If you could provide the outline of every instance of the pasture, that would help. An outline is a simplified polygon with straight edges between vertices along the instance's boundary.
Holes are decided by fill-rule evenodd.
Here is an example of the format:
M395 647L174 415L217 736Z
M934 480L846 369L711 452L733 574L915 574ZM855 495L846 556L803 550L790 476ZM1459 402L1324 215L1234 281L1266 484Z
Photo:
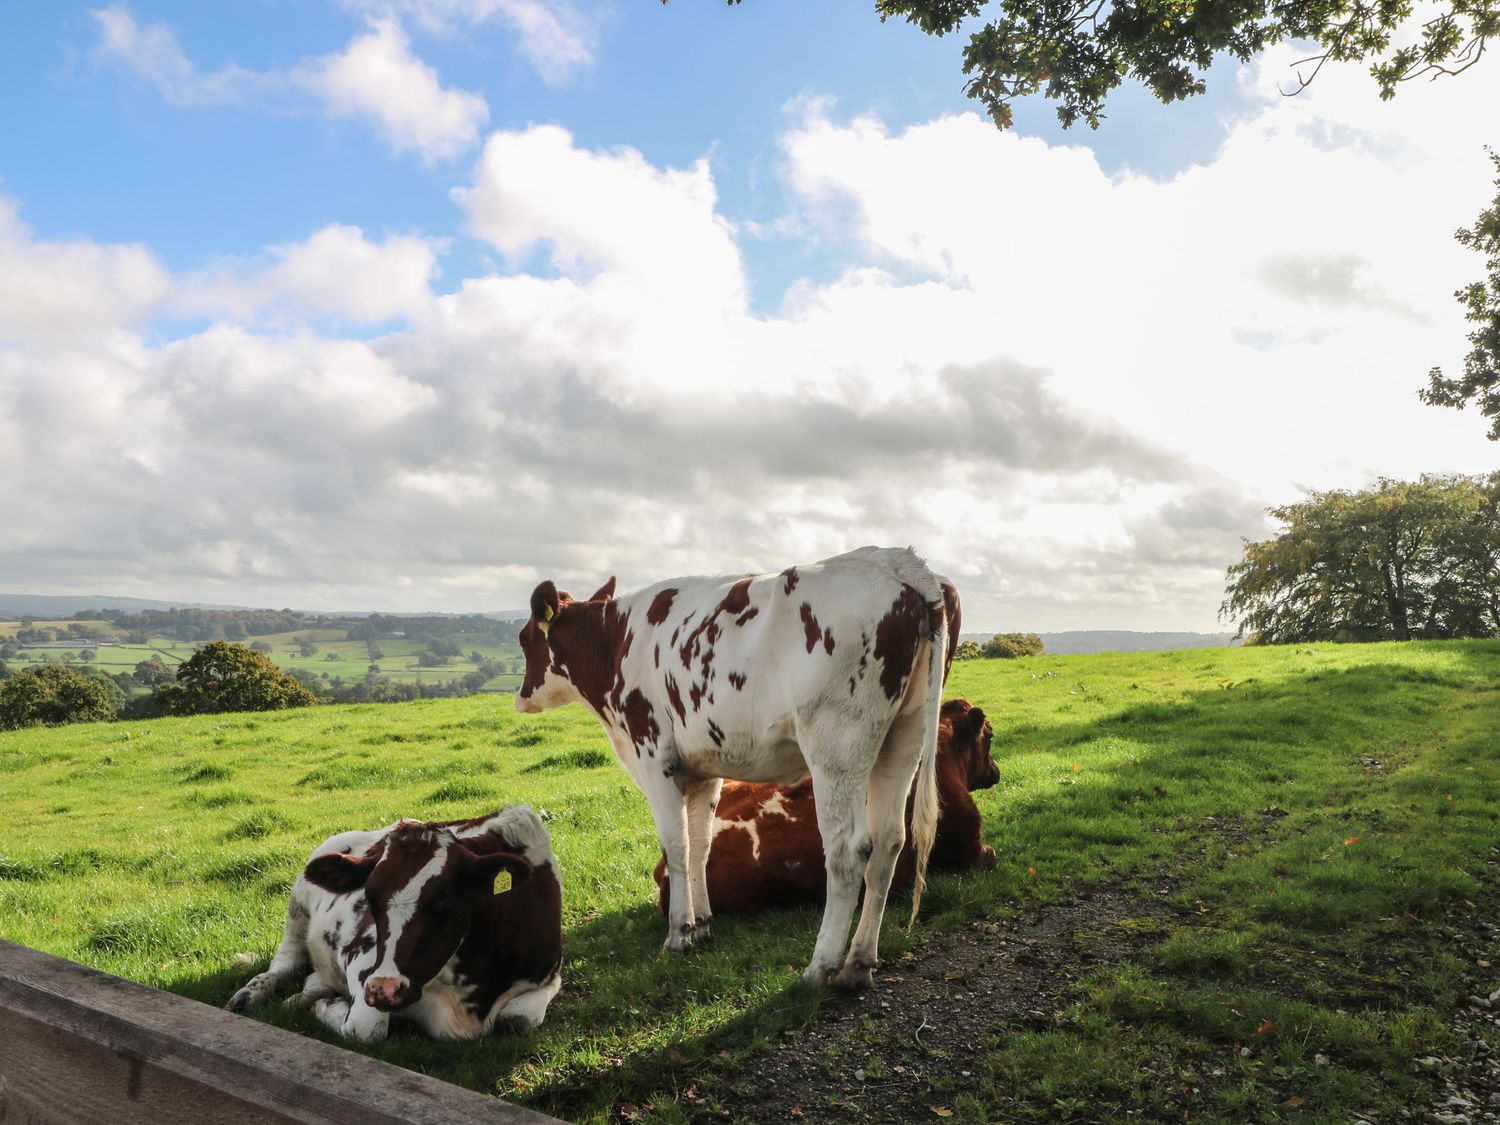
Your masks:
M378 664L381 675L402 683L445 683L475 670L476 665L467 657L474 652L501 665L504 671L487 682L481 690L494 693L514 691L519 684L522 655L517 644L495 644L490 638L458 634L451 638L462 647L463 655L442 666L423 667L417 659L427 644L414 639L391 637L376 640L380 656L372 662L367 642L346 640L344 628L308 628L247 638L241 643L264 643L270 646L269 656L284 670L301 670L323 679L340 679L348 684L365 679L371 663ZM172 667L194 655L195 643L152 635L144 643L96 646L91 666L113 675L132 671L139 662L156 657ZM62 661L67 653L76 659L81 649L27 645L10 662L16 670L48 661ZM21 622L0 622L0 639L14 636ZM106 622L88 622L102 636L117 632ZM37 626L64 629L73 622L35 622ZM304 641L311 642L317 651L302 656Z
M1453 1030L1453 1015L1494 971L1500 800L1500 641L1236 649L959 662L948 685L991 715L1003 782L976 795L1000 864L994 872L934 878L918 930L905 935L901 895L886 918L880 991L864 1001L817 993L795 982L816 933L818 910L716 922L714 946L686 957L658 953L664 930L649 873L658 855L645 802L613 759L594 718L577 707L533 718L494 696L0 733L7 817L0 833L0 936L218 1005L267 960L280 936L288 886L311 847L336 829L475 814L514 800L533 804L548 821L565 879L565 988L534 1035L444 1046L399 1033L369 1054L571 1119L673 1121L722 1108L743 1119L1120 1120L1128 1110L1146 1120L1345 1120L1430 1104L1443 1070L1472 1060L1479 1047ZM920 964L941 935L1065 915L1084 897L1105 894L1123 904L1092 933L1108 955L1057 970L1044 1009L1017 1020L999 1014L966 1043L899 1035L880 1003L899 1009L909 986L892 967ZM960 973L926 982L923 1001L957 1009L973 986ZM766 1065L795 1054L808 1085L777 1090ZM268 1020L329 1040L310 1017L275 1004ZM832 1039L834 1015L853 1029Z

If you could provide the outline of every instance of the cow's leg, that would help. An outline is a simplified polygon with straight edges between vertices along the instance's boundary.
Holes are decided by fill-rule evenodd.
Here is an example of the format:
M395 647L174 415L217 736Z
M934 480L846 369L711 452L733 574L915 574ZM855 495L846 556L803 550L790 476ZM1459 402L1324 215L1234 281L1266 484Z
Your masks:
M833 771L815 766L811 770L818 823L824 849L827 884L825 907L812 959L802 977L812 984L824 985L843 961L850 923L870 849L865 813L865 769Z
M504 1001L498 1008L493 1024L494 1029L498 1031L516 1033L533 1029L542 1025L551 1001L561 988L561 971L555 973L544 983L517 993Z
M691 879L691 898L694 910L693 940L698 943L711 940L712 912L707 883L707 864L711 843L713 818L723 780L716 778L684 784L682 789L686 805L689 843L688 860Z
M657 830L660 845L666 859L669 882L668 933L664 946L669 951L683 951L691 946L694 924L691 876L689 872L689 842L687 802L676 782L663 771L649 768L643 772L639 782L647 798Z
M244 1012L260 1006L282 988L289 979L308 963L306 940L309 917L308 907L294 895L289 905L282 939L276 953L267 969L250 980L232 996L225 1008L233 1012Z
M312 1006L313 1013L324 1024L342 1035L367 1043L383 1041L387 1036L390 1016L365 1004L362 988L354 988L355 996L318 999Z
M864 897L859 924L837 981L838 987L855 990L871 987L877 961L880 929L895 866L905 838L905 808L922 747L924 715L915 707L899 716L886 734L869 780L867 804L871 851L864 873Z

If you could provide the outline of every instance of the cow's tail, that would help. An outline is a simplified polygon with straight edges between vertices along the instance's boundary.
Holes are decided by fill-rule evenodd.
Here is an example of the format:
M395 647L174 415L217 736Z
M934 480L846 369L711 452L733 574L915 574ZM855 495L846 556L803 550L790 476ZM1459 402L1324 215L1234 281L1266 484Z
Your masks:
M925 887L925 876L936 833L939 814L939 798L936 774L938 731L944 685L950 624L943 601L941 597L934 603L928 602L931 623L926 686L923 707L923 740L916 778L912 823L916 862L911 911L908 928L915 924Z

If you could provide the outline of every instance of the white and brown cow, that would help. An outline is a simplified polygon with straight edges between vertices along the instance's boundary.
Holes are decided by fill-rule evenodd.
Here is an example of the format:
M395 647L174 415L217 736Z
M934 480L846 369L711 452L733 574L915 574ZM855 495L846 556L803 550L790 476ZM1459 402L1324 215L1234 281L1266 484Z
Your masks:
M714 818L706 873L710 897L716 913L742 915L824 901L826 890L825 867L811 783L805 780L792 787L734 781L724 784ZM982 815L971 793L997 784L1001 774L992 754L993 729L982 710L963 698L943 703L936 763L940 810L929 866L948 871L989 870L996 866L995 851L983 841ZM902 847L891 883L893 892L912 885L917 862L911 843ZM670 885L664 857L654 870L663 915L668 910Z
M840 987L869 987L893 868L904 841L904 808L915 774L917 782L913 827L917 858L912 917L918 908L938 813L934 766L941 695L951 640L958 636L957 594L910 550L868 547L773 574L671 579L616 599L612 578L587 601L575 601L547 581L536 588L521 639L527 666L515 703L521 712L539 712L581 700L600 718L617 756L647 797L670 874L667 949L680 949L711 936L711 912L705 871L713 813L723 778L789 784L811 775L826 860L828 895L813 955L803 977L820 985L836 972ZM862 878L865 902L852 943L844 950Z
M341 833L320 844L294 885L281 944L269 967L236 992L227 1005L232 1012L254 1009L311 966L297 1000L337 1032L367 1042L384 1040L392 1014L412 1020L434 1039L470 1039L499 1028L518 1030L539 1026L561 985L561 884L548 833L538 816L527 806L510 805L484 818L437 823L405 820L378 830ZM511 888L496 894L496 877L509 871Z

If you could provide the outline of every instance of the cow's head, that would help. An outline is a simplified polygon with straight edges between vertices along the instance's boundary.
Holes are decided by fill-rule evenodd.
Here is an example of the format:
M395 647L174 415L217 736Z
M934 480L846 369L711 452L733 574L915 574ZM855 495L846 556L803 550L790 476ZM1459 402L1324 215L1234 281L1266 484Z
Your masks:
M577 602L565 592L560 592L551 580L538 584L531 597L530 616L519 637L525 660L524 678L515 696L516 710L523 713L538 713L576 701L581 697L571 666L586 657L595 641L598 623L593 608L614 598L615 580L612 576L587 602Z
M954 699L943 703L942 721L949 725L953 735L948 742L948 753L957 764L971 791L991 787L998 783L1001 776L999 768L992 755L993 729L982 710L963 699Z
M448 830L414 821L403 821L379 844L364 855L332 853L313 858L305 873L310 882L341 894L363 889L375 930L375 962L364 978L364 999L371 1007L388 1012L406 1007L420 998L423 989L452 957L468 933L475 905L494 892L495 878L504 869L519 883L530 876L532 868L524 856L506 851L477 855Z

